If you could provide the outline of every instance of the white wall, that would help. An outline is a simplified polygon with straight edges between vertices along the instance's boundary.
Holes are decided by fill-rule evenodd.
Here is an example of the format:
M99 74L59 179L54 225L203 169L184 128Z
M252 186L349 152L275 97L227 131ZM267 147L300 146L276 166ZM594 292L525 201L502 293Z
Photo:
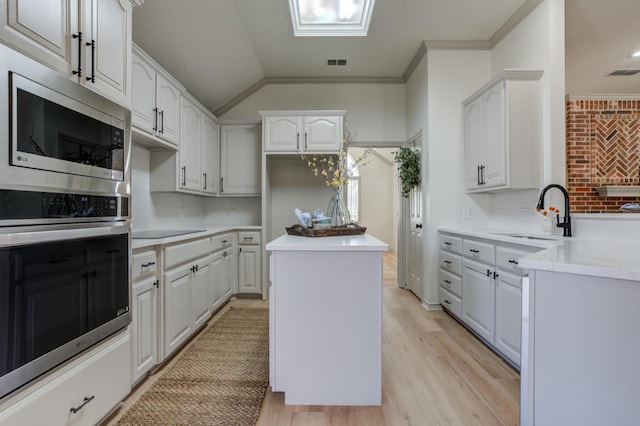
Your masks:
M358 168L361 177L360 186L360 224L367 227L367 233L372 235L388 244L391 251L395 251L397 246L397 223L396 219L397 203L397 179L395 175L396 167L394 163L375 155L370 155L370 160L365 166ZM354 158L360 157L365 149L352 147L349 151ZM379 148L379 150L389 152L394 148Z
M354 143L368 144L375 143L401 142L406 139L405 120L405 90L403 84L273 84L264 87L223 115L221 119L260 118L258 111L281 110L347 110L347 120L354 136Z

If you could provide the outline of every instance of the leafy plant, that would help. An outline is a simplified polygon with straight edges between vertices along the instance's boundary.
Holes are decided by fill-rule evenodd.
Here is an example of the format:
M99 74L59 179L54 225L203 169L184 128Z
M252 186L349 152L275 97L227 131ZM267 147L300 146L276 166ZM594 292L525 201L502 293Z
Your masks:
M402 189L401 192L403 197L408 197L411 190L419 184L421 180L420 173L420 156L418 150L407 147L401 147L395 153L395 162L397 163L402 185Z

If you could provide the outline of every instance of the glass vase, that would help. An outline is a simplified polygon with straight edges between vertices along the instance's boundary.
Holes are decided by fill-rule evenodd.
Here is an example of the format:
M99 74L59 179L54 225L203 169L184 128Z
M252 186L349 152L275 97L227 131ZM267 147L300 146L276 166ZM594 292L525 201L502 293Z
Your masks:
M347 207L343 193L343 187L335 189L328 206L326 216L331 218L332 226L341 226L349 224L351 220L349 211Z

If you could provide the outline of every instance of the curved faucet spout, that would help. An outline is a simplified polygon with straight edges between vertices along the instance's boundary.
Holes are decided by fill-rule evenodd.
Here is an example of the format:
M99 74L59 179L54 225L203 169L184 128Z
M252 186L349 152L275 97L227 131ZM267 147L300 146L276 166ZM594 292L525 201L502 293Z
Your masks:
M544 209L544 197L547 191L552 188L556 188L560 190L563 194L564 198L565 210L565 214L562 222L560 222L560 218L557 216L557 227L563 228L563 236L568 237L572 236L571 226L570 207L569 195L567 190L562 186L558 184L552 184L545 186L542 190L538 201L537 208L541 210Z

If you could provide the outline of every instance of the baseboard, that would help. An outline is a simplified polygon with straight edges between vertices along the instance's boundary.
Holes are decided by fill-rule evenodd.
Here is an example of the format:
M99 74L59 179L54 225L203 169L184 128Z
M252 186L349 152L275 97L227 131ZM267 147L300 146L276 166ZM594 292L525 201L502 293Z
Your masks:
M429 302L425 300L422 300L422 304L421 302L422 307L426 309L428 311L439 311L443 310L441 305L438 303L434 304Z

